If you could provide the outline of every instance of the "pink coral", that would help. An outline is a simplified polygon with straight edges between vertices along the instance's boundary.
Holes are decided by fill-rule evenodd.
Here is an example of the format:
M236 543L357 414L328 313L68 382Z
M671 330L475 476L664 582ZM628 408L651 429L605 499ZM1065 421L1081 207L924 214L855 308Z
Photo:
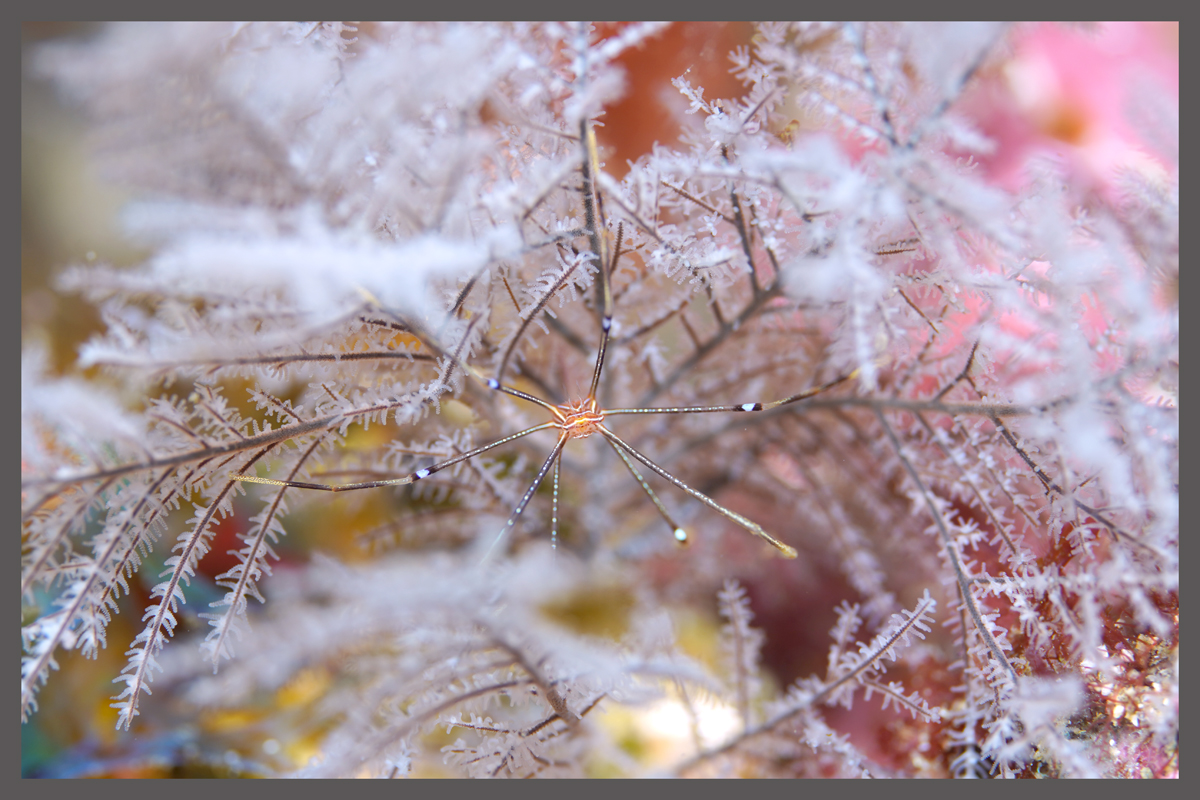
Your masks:
M1132 168L1142 171L1175 171L1178 157L1178 120L1169 117L1178 106L1178 25L1151 23L1101 23L1086 31L1047 24L1032 26L1014 40L1014 53L992 83L967 103L984 133L996 141L996 151L981 159L992 182L1015 191L1026 179L1026 168L1031 158L1045 155L1064 161L1077 178L1100 190L1111 191L1118 170Z

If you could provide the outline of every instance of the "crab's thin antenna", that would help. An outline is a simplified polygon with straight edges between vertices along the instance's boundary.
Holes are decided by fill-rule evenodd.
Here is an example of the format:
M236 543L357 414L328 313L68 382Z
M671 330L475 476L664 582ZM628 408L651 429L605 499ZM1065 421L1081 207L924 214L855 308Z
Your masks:
M426 330L385 306L367 290L360 287L359 291L382 312L405 323L420 342L435 353L449 358L466 374L493 390L534 403L550 411L561 422L563 418L556 406L542 399L501 384L498 380L484 376L481 372L462 359L460 350L452 352L441 346L436 337ZM477 322L477 318L469 321L467 331L471 330Z
M486 563L497 546L507 532L511 529L526 507L548 472L560 455L565 444L570 437L564 431L554 448L540 469L519 503L480 561L481 564ZM557 423L547 423L546 428Z
M606 439L608 443L618 455L644 491L657 508L661 516L671 530L672 535L677 542L684 545L689 543L688 535L685 529L674 520L664 505L622 448L618 446L610 440Z
M503 380L509 361L516 346L524 334L526 329L541 313L555 295L568 282L580 263L576 261L566 267L556 281L532 307L523 310L516 306L522 320L516 332L512 336L496 371L497 380ZM512 302L516 305L515 295Z
M608 409L604 411L605 416L645 414L674 414L724 412L753 412L766 411L815 396L854 378L860 371L856 369L851 372L819 386L813 387L786 398L766 403L756 402L725 406L643 408L630 408Z
M565 417L557 407L545 400L502 384L498 380L491 378L486 378L474 368L464 364L463 368L469 370L473 376L482 382L490 389L534 403L548 410L555 416L557 424L565 421Z
M784 557L794 558L798 555L795 549L781 542L769 534L758 524L723 506L708 496L689 486L625 442L601 424L599 430L611 443L625 450L629 455L679 488L712 508L735 523L765 540L778 550Z
M400 486L410 484L427 477L437 472L507 443L535 432L560 426L558 421L550 421L532 427L482 446L450 459L416 471L406 476L399 478L338 485L332 485L280 480L246 475L235 475L230 477L237 481L269 485L336 492L392 486Z
M552 404L540 398L505 385L495 378L489 378L485 376L478 370L464 361L455 354L449 354L463 371L492 390L513 396L540 406L548 410L561 422L563 418L561 412Z

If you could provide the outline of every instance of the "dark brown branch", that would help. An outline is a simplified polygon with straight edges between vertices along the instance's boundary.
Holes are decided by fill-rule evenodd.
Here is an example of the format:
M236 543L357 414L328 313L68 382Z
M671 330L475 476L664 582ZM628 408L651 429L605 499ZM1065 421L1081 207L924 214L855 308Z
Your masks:
M983 620L982 616L970 591L970 582L962 565L957 549L947 528L942 514L933 500L932 495L917 471L906 455L897 437L881 411L876 409L876 416L888 437L897 456L922 495L942 539L944 549L953 569L966 606L976 628L994 658L1006 671L1014 682L1018 675Z
M1042 470L1019 444L1014 436L1000 420L993 415L992 420L1004 438L1030 468L1048 492L1052 492L1068 500L1093 518L1109 531L1115 540L1122 540L1145 550L1159 559L1168 560L1167 556L1156 548L1138 539L1112 522L1097 509L1086 504L1069 494Z

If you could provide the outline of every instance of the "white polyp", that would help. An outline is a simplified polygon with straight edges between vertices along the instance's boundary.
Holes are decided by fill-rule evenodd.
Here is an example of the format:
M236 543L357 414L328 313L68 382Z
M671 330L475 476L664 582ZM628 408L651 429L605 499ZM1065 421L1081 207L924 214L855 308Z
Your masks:
M431 474L429 469L423 469L416 471L415 476L416 479L423 479L427 477Z
M612 325L612 317L604 317L602 320L602 329L606 332L610 330Z
M682 542L686 542L688 538L688 535L684 529L677 527L674 531L674 536L677 541Z
M499 382L494 379L488 379L487 384L489 388L494 390L499 388L500 386Z
M755 403L746 403L741 406L742 411L753 411L756 405Z

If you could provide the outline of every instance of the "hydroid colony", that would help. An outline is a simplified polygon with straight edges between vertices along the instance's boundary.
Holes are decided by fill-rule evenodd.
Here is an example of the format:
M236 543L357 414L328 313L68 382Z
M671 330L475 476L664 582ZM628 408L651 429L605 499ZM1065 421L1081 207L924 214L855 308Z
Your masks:
M1177 375L1177 184L1153 173L1126 174L1120 203L1080 191L1064 169L1043 163L1016 196L990 185L963 153L988 147L959 106L1005 57L1014 29L987 26L767 25L731 61L746 90L740 99L709 98L684 75L674 83L689 105L686 133L611 177L590 135L624 79L616 65L626 47L655 47L656 25L633 25L605 38L585 25L117 25L90 42L43 53L42 67L89 104L106 168L143 194L126 219L157 251L137 270L77 268L61 282L98 303L108 328L80 356L120 377L122 395L42 373L35 351L23 359L23 719L63 650L97 653L125 594L146 600L115 700L119 727L167 724L151 682L161 667L178 700L206 709L268 705L302 676L325 676L304 711L263 713L259 734L305 740L275 766L325 774L601 775L671 769L685 775L1164 774L1176 769L1178 596ZM669 702L686 709L697 733L712 703L735 709L737 724L714 743L696 733L683 753L658 763L613 721ZM276 548L307 515L324 520L320 549L371 542L358 558L313 557L271 579ZM221 519L246 516L232 567L207 579L203 568ZM696 613L710 618L724 657L711 657L685 633ZM200 675L194 648L167 645L188 632L219 673ZM216 593L202 620L186 616L195 596ZM789 661L788 642L822 641Z

